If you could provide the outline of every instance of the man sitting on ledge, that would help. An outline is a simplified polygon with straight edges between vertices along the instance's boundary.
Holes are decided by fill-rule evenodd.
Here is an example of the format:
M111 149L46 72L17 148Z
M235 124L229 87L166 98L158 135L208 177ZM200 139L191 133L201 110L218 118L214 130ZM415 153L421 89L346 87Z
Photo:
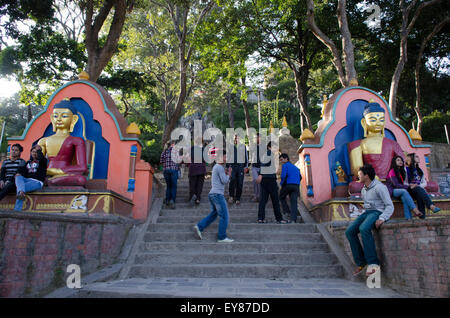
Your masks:
M353 274L357 275L362 272L366 265L370 264L365 275L369 276L375 273L379 268L380 262L377 256L375 243L372 234L372 230L374 227L378 228L392 216L394 207L387 187L378 180L375 179L375 170L369 163L360 168L358 172L359 180L364 186L361 192L364 203L365 212L350 224L345 233L350 245L354 260L358 267ZM362 248L357 233L361 233L364 248Z
M83 139L79 137L70 136L78 119L77 111L73 104L68 100L63 100L54 106L53 112L51 116L51 120L55 134L51 136L40 139L38 143L41 147L44 155L47 155L49 163L47 171L49 186L84 186L87 180L84 175L87 171L86 150L85 143Z

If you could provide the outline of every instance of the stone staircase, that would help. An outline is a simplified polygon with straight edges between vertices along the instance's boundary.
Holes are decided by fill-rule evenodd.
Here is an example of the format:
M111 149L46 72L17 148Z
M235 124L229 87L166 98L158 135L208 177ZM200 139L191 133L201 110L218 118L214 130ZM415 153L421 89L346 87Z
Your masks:
M193 207L187 200L189 187L187 178L180 179L178 183L177 202L175 211L163 206L155 224L149 224L135 254L131 264L127 270L126 278L184 277L189 278L263 278L267 279L288 278L338 278L344 276L344 270L314 224L297 223L276 225L270 200L266 208L266 224L257 224L257 215L258 203L250 202L253 195L253 187L250 176L246 176L240 205L228 204L230 217L227 235L236 241L229 243L216 243L217 235L218 219L203 232L203 240L199 240L193 232L193 226L210 212L210 206L207 195L211 187L210 179L205 180L201 204ZM228 188L224 193L227 199Z

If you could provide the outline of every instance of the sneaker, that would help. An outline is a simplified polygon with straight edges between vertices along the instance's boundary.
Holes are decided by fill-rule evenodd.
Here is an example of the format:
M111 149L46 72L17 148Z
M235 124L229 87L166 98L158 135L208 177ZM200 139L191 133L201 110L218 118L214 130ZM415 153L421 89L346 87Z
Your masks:
M227 238L221 240L217 240L217 242L230 243L234 241L234 240L227 237Z
M189 203L193 206L197 198L195 194L194 194L190 200Z
M238 200L236 200L236 205L239 205L240 203L240 201Z
M438 207L436 207L432 210L434 212L432 213L437 213L442 210Z
M169 203L169 207L172 209L176 209L176 208L175 204L173 200L170 200Z
M362 265L364 266L358 266L355 271L354 271L352 275L355 276L357 276L362 273L364 269L367 265Z
M232 204L234 201L233 197L230 197L228 201L228 203Z
M196 235L197 235L200 240L202 240L202 234L197 225L194 226L194 231Z

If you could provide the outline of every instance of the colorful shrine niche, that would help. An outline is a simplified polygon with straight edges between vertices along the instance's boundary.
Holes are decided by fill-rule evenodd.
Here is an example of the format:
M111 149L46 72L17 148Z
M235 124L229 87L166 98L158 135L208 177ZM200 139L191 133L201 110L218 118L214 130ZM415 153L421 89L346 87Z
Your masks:
M313 137L306 138L299 150L299 160L297 164L303 174L309 177L302 180L302 198L307 206L311 207L334 198L344 198L353 197L358 198L362 185L357 182L355 173L361 163L372 163L379 174L379 179L384 179L387 174L386 161L389 166L393 151L387 151L386 144L389 149L397 151L401 148L403 158L408 153L416 152L421 158L420 164L426 175L427 180L431 181L431 175L425 164L430 151L430 146L422 144L419 140L414 142L404 128L393 119L386 101L378 94L366 88L356 86L339 90L328 100L323 110L323 117ZM373 120L373 127L367 127L367 120ZM367 119L366 117L374 114L379 117ZM366 142L369 136L371 142ZM373 108L367 110L368 105ZM372 160L367 160L368 156Z
M87 195L86 209L68 209L83 212L97 212L114 213L144 219L147 215L151 197L153 169L150 164L140 159L142 146L138 138L140 131L135 124L129 125L120 113L111 97L104 88L93 82L83 79L68 83L57 90L49 99L44 110L37 114L27 126L22 136L9 138L8 144L20 143L24 148L22 158L28 158L31 147L37 143L45 146L48 157L56 157L55 166L48 165L50 169L56 168L48 174L48 188L44 187L44 191L55 193L63 190L66 194L73 191L73 199L82 195ZM58 206L68 206L71 202L58 202L53 212L62 211ZM102 200L96 199L97 203L92 202L90 192L102 196ZM70 124L63 122L62 113L71 117ZM29 193L29 210L33 211L32 198ZM51 196L45 195L47 201L52 200ZM47 207L51 206L52 202L47 202ZM54 115L54 124L50 121ZM84 155L81 149L84 143ZM114 208L120 206L120 211ZM61 118L57 119L57 112ZM61 149L67 150L59 153ZM103 202L103 208L99 202Z

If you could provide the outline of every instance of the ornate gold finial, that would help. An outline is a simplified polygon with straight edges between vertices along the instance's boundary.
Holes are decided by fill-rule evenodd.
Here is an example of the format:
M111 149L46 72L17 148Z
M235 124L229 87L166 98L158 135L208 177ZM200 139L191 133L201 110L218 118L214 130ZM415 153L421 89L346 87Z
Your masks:
M83 70L78 76L80 78L78 79L89 80L89 74L87 72Z
M327 97L327 95L323 95L323 106L321 112L321 117L322 119L324 115L324 111L326 106L328 102Z
M141 132L138 126L134 121L133 123L132 123L127 127L126 132L128 134L135 134L139 136L141 133Z
M356 78L354 78L349 81L349 86L358 86L358 82Z
M283 127L284 128L288 127L288 124L285 116L283 116L282 128Z
M412 129L408 132L412 140L415 140L422 141L422 137L421 136L415 129Z
M305 129L304 129L299 139L303 142L305 140L310 139L314 139L314 134L307 128Z

